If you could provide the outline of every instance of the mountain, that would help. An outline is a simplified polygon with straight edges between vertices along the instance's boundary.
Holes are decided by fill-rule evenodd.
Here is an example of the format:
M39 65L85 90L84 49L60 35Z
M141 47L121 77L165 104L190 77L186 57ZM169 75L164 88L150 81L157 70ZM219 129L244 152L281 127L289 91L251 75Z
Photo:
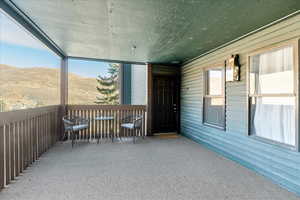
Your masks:
M4 105L6 110L10 110L40 106L60 104L60 94L59 90L60 84L60 80L59 69L41 67L25 68L17 68L17 67L0 64L0 109ZM97 83L96 79L83 77L70 73L69 74L69 104L93 104L99 94L96 89Z

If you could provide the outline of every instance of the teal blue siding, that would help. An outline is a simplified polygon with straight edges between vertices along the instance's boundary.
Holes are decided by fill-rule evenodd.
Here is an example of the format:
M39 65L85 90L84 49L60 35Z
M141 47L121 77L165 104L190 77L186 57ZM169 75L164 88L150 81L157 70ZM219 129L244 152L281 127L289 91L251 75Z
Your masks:
M131 64L123 64L122 77L122 94L122 104L131 104Z
M228 133L225 134L215 131L213 133L207 130L197 134L186 134L190 131L196 132L196 130L188 130L183 127L182 131L185 136L207 147L212 150L217 152L228 158L237 162L244 166L249 168L271 179L271 180L287 189L300 195L300 158L298 153L294 154L290 151L285 151L281 148L277 149L272 145L263 144L251 138L247 138L238 134Z
M271 27L212 53L186 64L182 66L181 81L181 133L191 139L206 146L211 149L269 178L287 189L300 195L300 153L294 150L268 143L248 135L248 131L247 86L246 82L247 54L255 50L288 40L295 39L300 37L300 14L290 19L275 25ZM224 60L234 53L239 54L241 63L241 81L226 84L226 131L220 130L205 126L202 122L204 86L203 85L203 68L220 63L224 63Z

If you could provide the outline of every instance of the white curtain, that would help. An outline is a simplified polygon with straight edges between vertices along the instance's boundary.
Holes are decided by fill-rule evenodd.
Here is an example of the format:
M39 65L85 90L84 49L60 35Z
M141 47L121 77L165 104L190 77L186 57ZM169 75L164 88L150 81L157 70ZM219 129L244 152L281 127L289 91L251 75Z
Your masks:
M254 132L256 135L261 137L290 145L295 145L295 97L257 97L256 106L255 104L253 123ZM255 82L257 94L272 94L293 93L294 90L293 85L294 84L293 77L293 50L291 46L278 50L259 55L255 64L256 71L254 70L256 74Z
M264 98L258 98L257 101L254 116L254 130L256 135L261 137L283 143L291 145L295 145L295 105L286 105L274 104L268 103L274 101L274 97L266 97ZM289 98L278 98L286 102ZM295 101L292 96L290 101Z

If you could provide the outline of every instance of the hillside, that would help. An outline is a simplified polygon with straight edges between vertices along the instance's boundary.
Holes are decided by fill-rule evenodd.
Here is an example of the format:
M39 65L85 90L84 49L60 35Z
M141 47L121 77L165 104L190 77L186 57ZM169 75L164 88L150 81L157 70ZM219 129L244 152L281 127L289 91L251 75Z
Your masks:
M5 104L6 110L25 108L48 105L59 104L60 99L59 88L60 82L59 71L58 69L37 67L31 68L21 68L0 64L0 102L2 100ZM96 100L96 96L100 94L96 91L97 82L95 79L82 77L74 74L69 74L69 102L79 104L92 104Z

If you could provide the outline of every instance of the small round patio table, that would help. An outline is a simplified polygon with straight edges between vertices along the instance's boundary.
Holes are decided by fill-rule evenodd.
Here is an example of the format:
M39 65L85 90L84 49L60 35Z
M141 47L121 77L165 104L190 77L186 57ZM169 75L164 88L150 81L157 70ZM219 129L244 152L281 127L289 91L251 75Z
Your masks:
M107 122L116 120L115 119L115 117L113 116L98 116L93 119L96 121L102 121ZM109 127L109 133L108 133L111 137L113 143L114 139L115 134L112 127L110 125ZM99 144L100 138L100 133L98 133L97 143Z

